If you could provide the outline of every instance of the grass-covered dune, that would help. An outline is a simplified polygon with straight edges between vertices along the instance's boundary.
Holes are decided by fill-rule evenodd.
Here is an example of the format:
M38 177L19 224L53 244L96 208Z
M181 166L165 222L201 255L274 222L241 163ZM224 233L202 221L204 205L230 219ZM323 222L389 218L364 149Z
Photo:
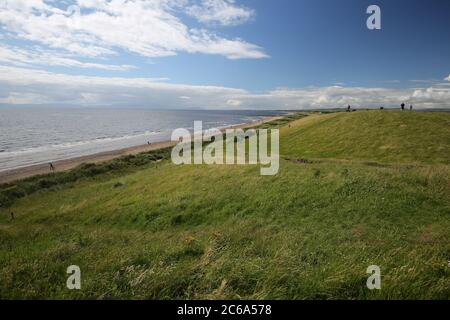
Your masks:
M360 112L290 117L293 122L280 121L272 126L281 126L281 148L282 158L278 176L261 176L258 166L175 166L168 160L166 151L115 160L109 163L79 168L68 173L36 178L0 187L4 199L0 214L0 298L137 298L226 299L237 298L266 299L450 299L450 204L449 129L450 113ZM66 268L73 264L81 266L82 290L69 291L66 287ZM369 291L366 286L368 265L380 265L382 274L381 290ZM15 212L15 221L10 220L10 212Z
M281 146L283 154L297 157L316 158L329 158L398 163L441 163L450 164L450 114L446 112L396 112L384 110L386 111L372 111L345 113L333 113L325 115L314 115L297 122L283 130L284 138Z

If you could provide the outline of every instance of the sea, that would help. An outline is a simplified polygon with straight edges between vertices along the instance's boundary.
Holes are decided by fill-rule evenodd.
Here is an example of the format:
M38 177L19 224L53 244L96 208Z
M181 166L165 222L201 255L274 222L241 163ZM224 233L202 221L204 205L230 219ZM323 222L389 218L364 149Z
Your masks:
M266 117L284 114L280 111L228 110L157 110L130 108L104 108L30 107L0 108L0 171L4 171L44 163L88 155L151 143L169 140L174 129L181 128L192 130L195 121L203 121L203 129L219 128L256 121Z

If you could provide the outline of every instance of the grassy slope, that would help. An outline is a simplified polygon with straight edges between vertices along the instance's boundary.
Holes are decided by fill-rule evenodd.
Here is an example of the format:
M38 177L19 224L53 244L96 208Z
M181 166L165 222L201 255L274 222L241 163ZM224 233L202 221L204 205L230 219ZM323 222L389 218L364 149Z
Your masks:
M174 166L167 161L144 165L141 169L101 175L38 192L16 201L10 209L0 209L0 298L56 297L61 298L392 298L450 298L449 240L450 220L450 170L444 150L433 159L424 153L412 159L410 147L398 144L398 162L410 161L417 164L376 166L358 162L320 161L303 164L293 158L326 156L327 126L338 122L355 123L356 114L334 114L300 120L282 129L282 150L291 160L282 160L279 176L262 178L256 166ZM448 144L447 115L380 113L360 113L359 117L383 117L390 127L399 129L390 120L436 117L433 126L443 137L432 146ZM329 157L393 162L392 155L375 152L380 142L361 144L376 154L371 158L360 148L338 154L338 148L331 144ZM65 289L65 269L73 263L82 268L82 290L76 292ZM373 292L366 289L366 267L372 264L380 265L383 273L382 290ZM294 138L301 130L307 138L311 130L322 131L316 153L304 154L309 148L304 139ZM427 134L414 140L421 151L424 147L421 141L428 138ZM15 222L8 221L9 210L14 210L17 218ZM334 139L345 138L334 133Z
M281 153L290 156L313 158L328 158L390 162L412 163L417 162L450 164L450 114L441 112L432 113L381 111L371 111L367 112L337 113L326 115L308 117L283 131L284 136Z

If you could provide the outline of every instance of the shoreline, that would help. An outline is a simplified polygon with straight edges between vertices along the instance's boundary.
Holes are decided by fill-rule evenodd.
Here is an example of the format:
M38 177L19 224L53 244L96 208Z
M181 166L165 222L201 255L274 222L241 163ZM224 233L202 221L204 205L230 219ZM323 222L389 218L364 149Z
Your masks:
M178 142L167 140L165 141L157 142L150 144L140 145L87 155L60 160L52 162L55 169L54 172L61 172L70 170L84 163L100 163L124 156L162 149L176 145ZM43 175L51 173L48 163L44 163L1 171L0 174L0 184L12 182L39 175ZM220 129L220 130L233 129L246 129L283 118L285 116L270 116L272 117L267 117L247 123L228 126Z

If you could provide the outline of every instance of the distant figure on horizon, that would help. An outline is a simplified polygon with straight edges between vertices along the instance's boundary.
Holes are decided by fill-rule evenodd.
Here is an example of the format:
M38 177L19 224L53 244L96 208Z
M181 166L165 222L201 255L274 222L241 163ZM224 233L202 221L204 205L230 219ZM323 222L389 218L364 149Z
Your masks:
M384 107L380 107L380 110L384 110Z
M347 112L350 112L351 111L351 107L352 106L348 105L347 110Z
M413 105L410 105L410 111L414 110L413 109Z
M405 104L403 102L401 105L401 109L403 112L405 108Z
M53 173L55 170L55 169L52 163L49 163L50 169Z
M152 144L148 141L147 144L150 145Z

